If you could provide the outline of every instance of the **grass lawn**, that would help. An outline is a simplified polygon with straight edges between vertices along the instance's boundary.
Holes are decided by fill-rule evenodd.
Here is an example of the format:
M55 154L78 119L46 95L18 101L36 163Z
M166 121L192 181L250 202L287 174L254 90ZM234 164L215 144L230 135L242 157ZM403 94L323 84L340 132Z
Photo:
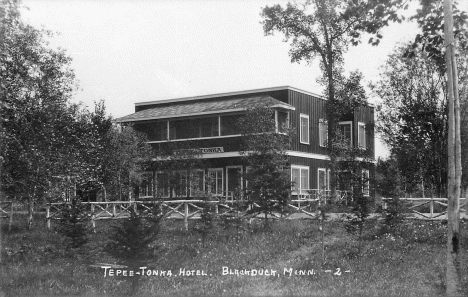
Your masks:
M394 236L381 232L376 220L369 222L359 256L357 236L347 234L341 222L327 222L325 232L326 260L323 266L320 237L316 220L273 221L268 231L263 229L262 221L255 221L240 232L237 228L220 229L203 240L201 234L195 230L196 223L192 221L188 232L184 231L182 222L172 220L164 222L154 259L145 263L151 276L104 276L105 269L90 266L90 264L115 262L102 250L110 231L110 226L119 221L99 221L85 252L80 255L72 255L63 247L61 235L46 229L44 216L37 216L34 230L26 230L25 217L16 214L12 231L7 231L6 220L2 221L3 225L2 256L4 262L0 269L0 289L7 296L118 296L132 294L136 296L444 296L446 226L440 222L406 221L399 236ZM466 223L462 223L462 279L464 294L468 292L467 246ZM136 291L130 288L137 283ZM136 268L133 272L142 272Z

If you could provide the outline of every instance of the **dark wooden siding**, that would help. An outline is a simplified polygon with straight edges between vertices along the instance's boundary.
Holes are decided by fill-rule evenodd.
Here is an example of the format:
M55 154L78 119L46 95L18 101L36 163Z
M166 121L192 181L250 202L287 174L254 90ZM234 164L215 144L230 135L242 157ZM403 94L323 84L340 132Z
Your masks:
M292 145L292 150L303 152L327 155L327 149L319 146L319 120L326 118L325 106L326 100L317 97L291 90L289 90L289 99L288 103L294 106L296 110L291 112L291 123L296 132ZM304 144L300 143L300 114L305 114L309 116L309 144Z
M362 106L354 110L353 131L354 145L358 145L358 122L363 122L366 126L366 144L368 157L375 159L375 141L374 137L375 133L374 131L375 127L374 114L374 107L370 106Z

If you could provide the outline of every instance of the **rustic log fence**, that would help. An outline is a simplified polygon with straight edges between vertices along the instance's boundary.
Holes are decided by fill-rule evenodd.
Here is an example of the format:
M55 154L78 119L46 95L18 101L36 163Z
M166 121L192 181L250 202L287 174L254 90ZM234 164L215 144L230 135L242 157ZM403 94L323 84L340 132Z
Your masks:
M1 201L0 204L0 218L7 218L9 219L8 228L9 232L11 229L11 225L12 227L14 209L13 202L11 201Z
M447 198L399 198L400 201L405 202L413 204L407 208L410 214L416 215L415 218L430 220L441 219L447 219ZM460 211L462 218L463 216L462 212L464 208L464 218L468 215L467 207L468 208L467 202L467 198L460 198ZM391 198L382 198L382 205L383 209L388 209L388 202L394 200ZM422 212L420 208L425 206L429 206L429 212ZM440 206L446 210L439 212L435 212L435 207L437 207Z
M241 200L237 201L233 200L208 201L204 200L172 200L168 201L123 201L101 202L82 202L86 215L91 221L93 228L96 226L96 221L110 219L115 219L128 218L132 208L139 214L144 215L152 211L153 207L156 206L161 210L165 219L178 219L183 220L185 229L188 229L188 220L201 219L201 214L205 207L211 204L214 208L214 213L221 216L232 216L245 217L252 208L259 207L257 203L250 203L245 200ZM316 214L311 210L317 199L301 199L297 200L291 200L286 207L292 210L286 214L270 213L268 217L273 218L293 219L298 218L315 218ZM61 219L61 214L64 207L70 207L71 202L60 202L58 203L48 203L46 206L46 216L47 228L51 230L51 225L52 221ZM299 213L299 217L293 215Z

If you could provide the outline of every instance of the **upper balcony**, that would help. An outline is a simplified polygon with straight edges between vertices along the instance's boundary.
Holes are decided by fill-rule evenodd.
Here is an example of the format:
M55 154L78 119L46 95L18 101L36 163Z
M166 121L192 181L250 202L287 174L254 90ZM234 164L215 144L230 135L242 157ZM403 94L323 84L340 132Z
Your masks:
M237 126L237 121L245 112L249 108L260 106L268 105L272 107L274 111L273 117L275 118L279 132L283 126L287 126L289 119L289 110L294 110L294 107L265 94L264 96L254 96L229 99L215 100L196 102L180 102L169 104L163 104L139 111L133 114L117 119L116 122L123 123L133 123L136 129L146 134L150 143L157 143L171 141L192 140L218 138L223 138L240 136L240 130Z

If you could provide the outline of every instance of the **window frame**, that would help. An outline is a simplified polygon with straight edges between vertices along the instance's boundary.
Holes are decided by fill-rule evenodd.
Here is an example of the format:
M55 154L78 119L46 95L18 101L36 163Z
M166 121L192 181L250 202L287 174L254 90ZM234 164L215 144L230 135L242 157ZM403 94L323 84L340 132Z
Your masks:
M275 121L276 133L285 134L285 132L281 131L280 132L279 119L279 113L285 113L286 115L286 127L282 128L288 129L290 126L290 113L287 111L280 110L276 110L274 111L275 115Z
M299 122L300 129L300 143L303 144L310 144L310 124L309 115L300 113L300 124ZM303 130L302 119L307 119L307 125L306 129ZM307 140L306 142L303 138L303 132L304 130L307 134Z
M215 195L223 195L224 189L224 171L222 167L218 168L208 168L207 173L208 177L211 178L210 175L213 172L221 172L221 184L220 189L218 189L217 184L217 179L215 176L215 183L214 183L216 187L215 191L213 192L211 184L207 184L207 191Z
M350 129L350 141L349 145L352 146L353 144L353 122L351 121L341 121L337 124L339 124L339 129L341 129L341 125L342 126L347 125L349 125ZM341 133L341 130L339 132Z
M300 184L298 188L297 184L291 186L292 194L293 195L307 194L302 191L303 190L309 190L310 188L310 166L298 165L291 165L291 182L294 182L293 177L293 169L298 169L299 171L299 177L298 179ZM307 172L308 178L308 189L306 189L302 188L302 170L306 170L308 173ZM300 190L298 194L297 188L298 189Z

